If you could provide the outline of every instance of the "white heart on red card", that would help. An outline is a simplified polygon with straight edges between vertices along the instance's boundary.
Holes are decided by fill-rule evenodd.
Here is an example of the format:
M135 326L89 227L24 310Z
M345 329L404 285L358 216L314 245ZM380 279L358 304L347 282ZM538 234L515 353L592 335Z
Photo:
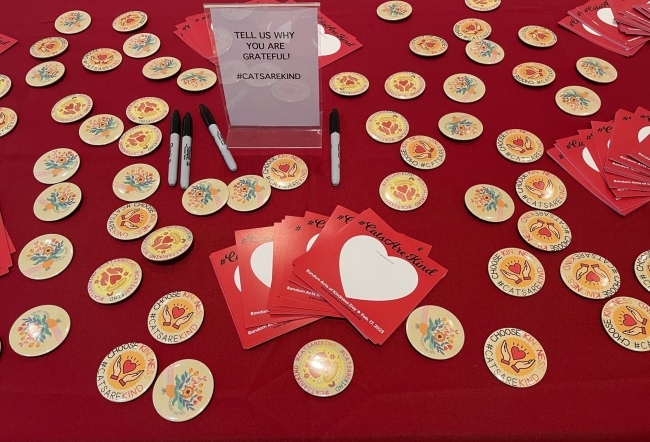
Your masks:
M241 292L241 283L240 270L239 266L237 266L234 272L234 274L233 279L234 277L234 282L239 291Z
M639 143L643 142L644 139L650 135L650 126L646 126L639 130L638 135L638 139Z
M376 239L368 236L356 236L348 240L341 249L339 260L339 269L344 292L347 298L370 301L389 301L399 299L410 295L416 288L418 284L418 275L416 269L406 261L397 257L388 256L384 245Z
M250 264L254 274L262 283L268 287L271 286L272 279L273 257L273 242L267 242L257 247L253 252L250 259Z
M587 148L585 147L583 150L582 155L583 159L588 166L597 172L599 172L599 170L591 154Z
M320 234L316 234L309 240L306 247L306 251L309 251L317 239L319 235Z

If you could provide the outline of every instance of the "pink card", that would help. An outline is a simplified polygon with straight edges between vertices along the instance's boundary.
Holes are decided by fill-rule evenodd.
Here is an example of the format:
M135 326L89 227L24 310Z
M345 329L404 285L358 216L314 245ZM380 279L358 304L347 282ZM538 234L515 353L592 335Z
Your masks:
M356 327L374 343L382 345L411 312L446 274L447 270L434 261L418 252L418 244L409 238L394 231L372 210L368 209L360 214L355 220L326 241L318 241L309 252L294 261L294 271L332 304Z
M309 318L283 322L273 322L251 329L246 329L244 322L244 312L242 306L241 282L239 278L237 250L236 245L210 254L210 259L235 326L238 335L244 349L249 349L276 337L316 321L321 318Z

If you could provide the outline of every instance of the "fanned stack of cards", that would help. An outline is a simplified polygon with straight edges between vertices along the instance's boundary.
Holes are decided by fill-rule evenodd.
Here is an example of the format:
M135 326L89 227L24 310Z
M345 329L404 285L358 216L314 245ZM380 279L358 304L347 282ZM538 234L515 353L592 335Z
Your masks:
M568 16L558 22L561 26L590 41L613 52L626 56L633 56L650 38L650 19L641 12L647 10L647 0L591 0L583 5L568 11ZM646 7L634 9L642 4Z
M633 113L622 109L617 111L613 121L605 122L591 121L591 129L579 130L577 135L555 141L555 148L546 151L557 163L602 201L621 215L626 215L650 201L650 111L640 107Z
M397 232L370 209L358 214L338 205L330 217L308 212L302 217L288 217L271 227L235 231L237 245L211 254L212 263L244 348L248 348L325 317L345 318L367 339L376 344L383 344L419 303L446 274L447 270L428 257L431 246Z
M0 276L4 275L9 273L9 268L13 266L11 254L15 252L16 250L4 225L1 213L0 214Z
M319 11L318 18L318 35L319 69L360 48L362 44L352 35L348 33ZM204 12L187 17L183 23L177 24L174 33L197 53L212 63L217 65L217 58L214 53L212 42L208 27L209 19ZM217 26L214 30L218 55L220 55L229 49L233 42L233 34L228 30ZM280 3L274 0L253 0L246 3ZM242 20L242 15L232 16L232 20Z

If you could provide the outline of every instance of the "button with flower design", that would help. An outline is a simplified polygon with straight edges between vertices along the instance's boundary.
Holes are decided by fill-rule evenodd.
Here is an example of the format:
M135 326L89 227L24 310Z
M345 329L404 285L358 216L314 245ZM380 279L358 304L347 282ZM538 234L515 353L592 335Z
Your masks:
M55 20L54 25L57 31L63 34L74 34L82 32L90 26L92 20L90 15L86 12L79 10L73 10L62 14Z
M446 79L443 86L445 94L451 99L457 102L464 103L470 103L478 101L485 95L486 87L483 81L477 77L471 74L459 73L451 76Z
M25 77L27 84L33 87L44 87L58 82L63 76L65 72L65 67L62 63L54 61L49 62L45 62L38 65L31 69Z
M84 121L79 128L79 136L85 143L96 146L100 146L109 144L119 139L124 130L123 122L116 116L108 114L100 114L91 117Z
M466 207L473 215L482 220L490 222L503 222L510 218L514 213L514 202L510 196L504 191L498 187L486 184L480 184L471 187L467 190L464 198Z
M271 187L267 179L257 175L244 175L230 182L228 186L228 206L234 210L242 212L246 212L255 210L265 205L268 201L271 195Z
M52 185L43 191L36 199L33 206L33 211L36 217L43 221L56 221L64 218L70 215L78 208L82 198L82 194L80 188L73 183L67 182Z
M207 90L215 85L217 81L217 77L215 73L208 69L200 68L186 70L177 77L177 83L180 88L187 91L194 92Z
M160 182L160 178L159 174L155 168L147 164L134 164L124 168L115 176L112 186L114 194L119 198L125 201L140 201L145 199L155 193L159 186Z
M382 200L387 206L399 211L409 211L414 210L423 205L428 196L428 189L426 183L419 177L411 173L403 172L398 172L388 176L380 183L379 193Z
M55 184L65 181L73 176L77 171L80 166L80 157L74 150L66 148L57 148L43 154L36 162L33 169L34 177L40 182L46 184Z
M616 80L618 75L616 70L613 65L606 61L595 57L582 57L577 61L576 66L579 73L587 79L599 83L610 83Z
M461 141L472 140L479 137L483 131L483 125L479 119L467 113L455 112L453 113L447 114L439 119L438 126L442 134L452 139Z
M143 75L147 78L157 80L169 78L177 74L181 68L181 64L180 60L174 57L158 57L148 62L142 69Z
M380 5L377 9L377 14L381 19L389 21L397 21L405 19L411 15L412 11L412 6L408 3L404 1L386 1Z
M211 372L207 366L198 360L190 359L185 359L173 363L163 370L156 381L152 393L154 406L159 415L165 419L174 422L182 422L192 419L205 410L212 397L214 389L214 380Z
M318 339L310 342L301 348L295 356L293 368L294 378L302 389L313 396L322 397L329 397L338 394L348 387L354 374L354 366L352 358L347 349L337 342L326 339Z
M132 58L144 58L152 55L160 49L161 44L160 40L156 35L149 33L140 33L130 37L123 43L123 50L124 54Z
M13 324L9 333L9 342L11 347L17 354L28 357L40 356L48 353L60 346L67 336L70 330L71 322L70 318L67 312L60 307L53 305L43 305L31 309L20 315Z
M601 108L601 101L599 96L592 90L579 86L569 86L563 88L558 91L555 97L556 103L561 110L571 115L580 116L587 116L595 114Z
M504 58L504 51L502 47L493 41L483 39L483 40L470 41L466 46L466 53L470 59L480 64L491 65L501 62Z
M24 247L19 255L18 264L20 270L26 277L36 280L42 280L51 278L63 272L69 265L72 259L74 252L72 244L66 237L56 234L46 234L35 238Z
M204 179L191 184L185 191L182 198L183 208L190 213L196 215L208 215L216 212L226 205L228 201L229 192L228 187L224 182L216 179Z
M534 62L527 62L516 65L512 72L513 78L518 82L527 86L538 87L547 85L553 82L556 78L556 74L554 70L545 64Z
M430 305L425 305L414 310L408 317L406 321L406 333L409 341L416 351L428 358L438 360L448 359L458 354L464 345L465 335L462 325L456 316L449 311L441 307Z

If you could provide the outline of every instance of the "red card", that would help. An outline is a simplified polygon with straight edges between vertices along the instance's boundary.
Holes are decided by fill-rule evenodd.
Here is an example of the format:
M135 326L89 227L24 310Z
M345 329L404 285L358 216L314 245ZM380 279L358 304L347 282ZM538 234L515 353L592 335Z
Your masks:
M648 37L632 36L626 35L620 32L616 24L613 20L612 12L607 3L600 0L592 0L579 7L569 11L569 14L599 33L605 38L616 44L624 45L631 48L643 44L648 41Z
M628 132L634 129L634 114L624 110L619 110L616 114L614 121L614 127L609 146L609 153L608 157L609 161L604 164L604 169L613 173L619 172L618 168L612 167L612 161L626 166L633 170L626 172L624 176L637 181L650 180L650 167L638 162L627 156L629 145L625 144L625 140L628 139Z
M650 111L642 108L639 108L635 114L631 128L629 132L624 135L628 148L627 155L650 168Z
M196 45L190 40L186 34L186 31L177 30L173 33L178 37L192 49L199 54L199 55L204 56L200 51ZM184 24L180 24L180 25L176 25L177 29L179 26L183 27Z
M284 322L269 323L253 329L246 329L244 324L241 292L237 284L235 275L238 268L237 247L233 246L209 255L210 259L232 318L243 348L248 349L270 340L276 337L318 320L320 318L307 318Z
M362 44L352 35L342 29L327 16L320 12L318 13L319 42L319 69L347 55L356 50L361 48Z
M382 345L417 305L446 274L447 270L429 258L419 254L417 243L393 230L369 208L360 214L354 222L349 224L328 240L316 243L309 252L294 261L294 271L331 303L356 327L372 341Z
M642 46L640 45L630 49L616 44L605 38L600 34L591 28L585 25L573 17L567 16L558 23L566 29L602 47L618 54L623 55L628 57L633 55L640 50Z
M269 290L272 282L273 272L273 226L255 229L241 230L235 232L241 280L242 302L244 313L244 324L248 328L275 322L296 319L295 316L274 316L272 319L268 308Z
M207 22L207 17L205 13L201 13L192 16L186 17L186 21L190 27L190 31L194 36L194 40L206 58L210 57L214 55L213 48Z
M17 40L3 34L0 34L0 54L1 54L17 43Z

